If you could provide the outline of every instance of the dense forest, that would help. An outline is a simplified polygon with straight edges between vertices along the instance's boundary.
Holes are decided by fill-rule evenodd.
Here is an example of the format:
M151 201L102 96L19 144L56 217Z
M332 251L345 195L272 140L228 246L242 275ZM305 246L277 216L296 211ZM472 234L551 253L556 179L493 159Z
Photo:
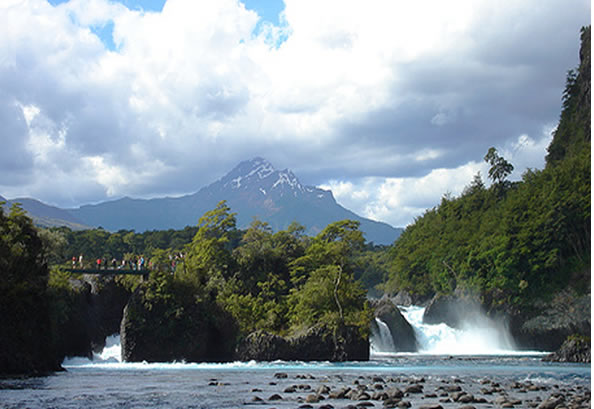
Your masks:
M512 183L506 179L514 167L492 147L483 158L490 165L489 176L492 184L488 188L479 173L459 197L444 196L438 206L428 210L408 227L390 251L393 264L385 290L393 293L403 289L417 295L450 294L456 291L478 295L485 306L520 305L536 298L549 296L569 285L579 294L587 294L590 290L591 225L590 68L590 27L582 29L581 65L576 69L569 71L562 99L562 114L546 156L546 167L542 170L526 169L521 181Z

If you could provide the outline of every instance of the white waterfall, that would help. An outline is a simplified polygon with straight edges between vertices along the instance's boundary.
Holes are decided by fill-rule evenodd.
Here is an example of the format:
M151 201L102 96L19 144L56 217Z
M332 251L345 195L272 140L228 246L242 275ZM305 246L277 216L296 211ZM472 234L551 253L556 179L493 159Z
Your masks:
M106 344L103 350L99 353L93 353L93 358L89 359L84 357L69 357L65 358L62 364L65 367L74 367L87 366L111 364L112 365L121 363L121 353L120 334L115 334L110 336L106 337Z
M115 334L106 338L106 344L103 350L99 353L93 353L93 361L106 362L121 362L121 349L120 334Z
M375 320L378 329L377 333L373 333L371 339L371 348L373 353L391 353L396 351L393 339L388 325L383 321L379 318L376 317Z
M513 340L504 326L498 324L484 315L477 314L473 320L463 324L461 329L454 329L443 323L439 324L424 324L422 320L425 308L416 306L400 307L402 314L413 327L418 341L420 354L445 355L507 355L515 353Z

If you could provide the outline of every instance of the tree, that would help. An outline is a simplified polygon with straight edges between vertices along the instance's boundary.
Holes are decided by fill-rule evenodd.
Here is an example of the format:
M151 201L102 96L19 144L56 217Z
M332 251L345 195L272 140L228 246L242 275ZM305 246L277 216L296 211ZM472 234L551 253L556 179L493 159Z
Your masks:
M510 175L514 168L512 164L506 161L503 157L499 156L496 149L492 146L488 151L484 158L487 163L491 165L491 167L489 170L489 177L495 184L500 184Z
M232 270L233 260L230 247L231 234L236 229L236 222L235 213L231 213L225 201L220 201L215 209L207 212L199 219L198 226L198 230L192 241L187 248L186 264L185 269L187 277L196 283L205 284L211 274L222 274L225 278Z

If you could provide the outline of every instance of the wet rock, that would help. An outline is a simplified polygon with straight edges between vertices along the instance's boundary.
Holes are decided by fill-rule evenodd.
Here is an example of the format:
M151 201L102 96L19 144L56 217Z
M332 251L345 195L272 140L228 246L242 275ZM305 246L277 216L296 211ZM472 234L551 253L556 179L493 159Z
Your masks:
M372 407L376 406L372 403L373 402L365 401L357 404L356 407L361 408L368 407Z
M537 409L553 409L557 408L558 405L561 405L564 401L562 397L554 397L552 396L538 405Z
M418 342L413 328L393 302L386 298L371 303L374 310L374 316L384 322L390 330L395 348L395 352L416 352L418 349ZM379 328L375 320L371 322L372 332L379 333Z
M310 403L318 403L320 400L319 396L315 394L310 394L305 398L305 402Z
M463 321L474 318L473 313L480 310L480 305L473 300L460 298L453 295L436 295L429 303L425 310L423 317L423 322L427 324L434 324L445 323L449 326L455 328L460 328Z
M414 394L422 393L423 391L423 386L420 384L414 384L405 388L405 393Z
M388 409L392 409L397 407L398 403L400 403L400 399L388 399L383 402L383 404L384 408Z
M398 399L403 397L404 396L404 392L398 388L394 387L393 388L389 388L386 392L386 393L390 398L394 399L398 398Z
M444 407L439 404L425 404L420 406L419 405L419 409L444 409L442 408Z
M274 401L281 400L283 399L281 395L277 394L275 394L271 395L268 399L270 401Z
M371 396L366 392L362 392L357 395L356 400L365 401L370 400L371 398Z
M460 396L458 400L457 401L461 403L470 403L475 401L474 396L470 394L465 394L461 396Z
M285 387L284 393L295 393L297 389L297 387L296 385L292 385L286 388Z
M567 338L556 352L547 356L542 360L556 362L566 362L591 363L591 346L590 339L582 336L574 335Z
M328 395L329 399L345 399L347 394L351 391L351 388L346 387L340 389L336 391L331 391Z
M288 374L286 373L275 373L274 376L276 379L286 379L288 378Z
M316 393L319 395L326 395L330 392L330 388L326 385L320 385L316 391Z
M388 399L388 395L384 392L378 391L374 393L373 393L371 397L372 400L381 400L383 401Z

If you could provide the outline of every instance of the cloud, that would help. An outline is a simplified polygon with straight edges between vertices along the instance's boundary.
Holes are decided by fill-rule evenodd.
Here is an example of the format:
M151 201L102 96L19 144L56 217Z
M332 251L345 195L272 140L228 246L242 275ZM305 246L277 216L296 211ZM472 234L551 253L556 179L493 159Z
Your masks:
M428 209L437 206L445 194L457 196L471 183L474 176L479 172L486 185L490 186L490 181L486 179L489 167L485 162L472 161L455 168L438 168L421 177L385 178L364 178L352 181L332 180L320 187L332 191L337 201L344 206L351 209L357 213L375 220L384 221L395 226L405 226L413 222L416 217L420 216ZM504 147L498 147L500 155L514 165L514 171L508 179L518 181L527 168L536 169L543 168L546 150L552 139L552 128L545 127L539 139L534 139L526 135L521 135Z
M160 11L145 11L107 0L72 0L53 6L43 0L5 1L0 5L0 116L3 120L0 191L5 197L28 195L56 204L71 206L126 195L143 197L190 193L220 177L241 160L261 155L281 167L291 168L306 183L333 187L336 197L353 204L352 210L401 225L449 188L455 191L470 180L463 180L477 165L490 145L518 160L518 173L524 164L535 163L546 142L542 132L557 123L565 71L577 64L579 27L589 23L590 2L578 0L569 8L565 2L461 1L456 3L431 0L423 3L376 0L371 2L287 0L278 26L266 23L238 0L202 1L168 0ZM113 46L98 36L98 28L110 26Z

